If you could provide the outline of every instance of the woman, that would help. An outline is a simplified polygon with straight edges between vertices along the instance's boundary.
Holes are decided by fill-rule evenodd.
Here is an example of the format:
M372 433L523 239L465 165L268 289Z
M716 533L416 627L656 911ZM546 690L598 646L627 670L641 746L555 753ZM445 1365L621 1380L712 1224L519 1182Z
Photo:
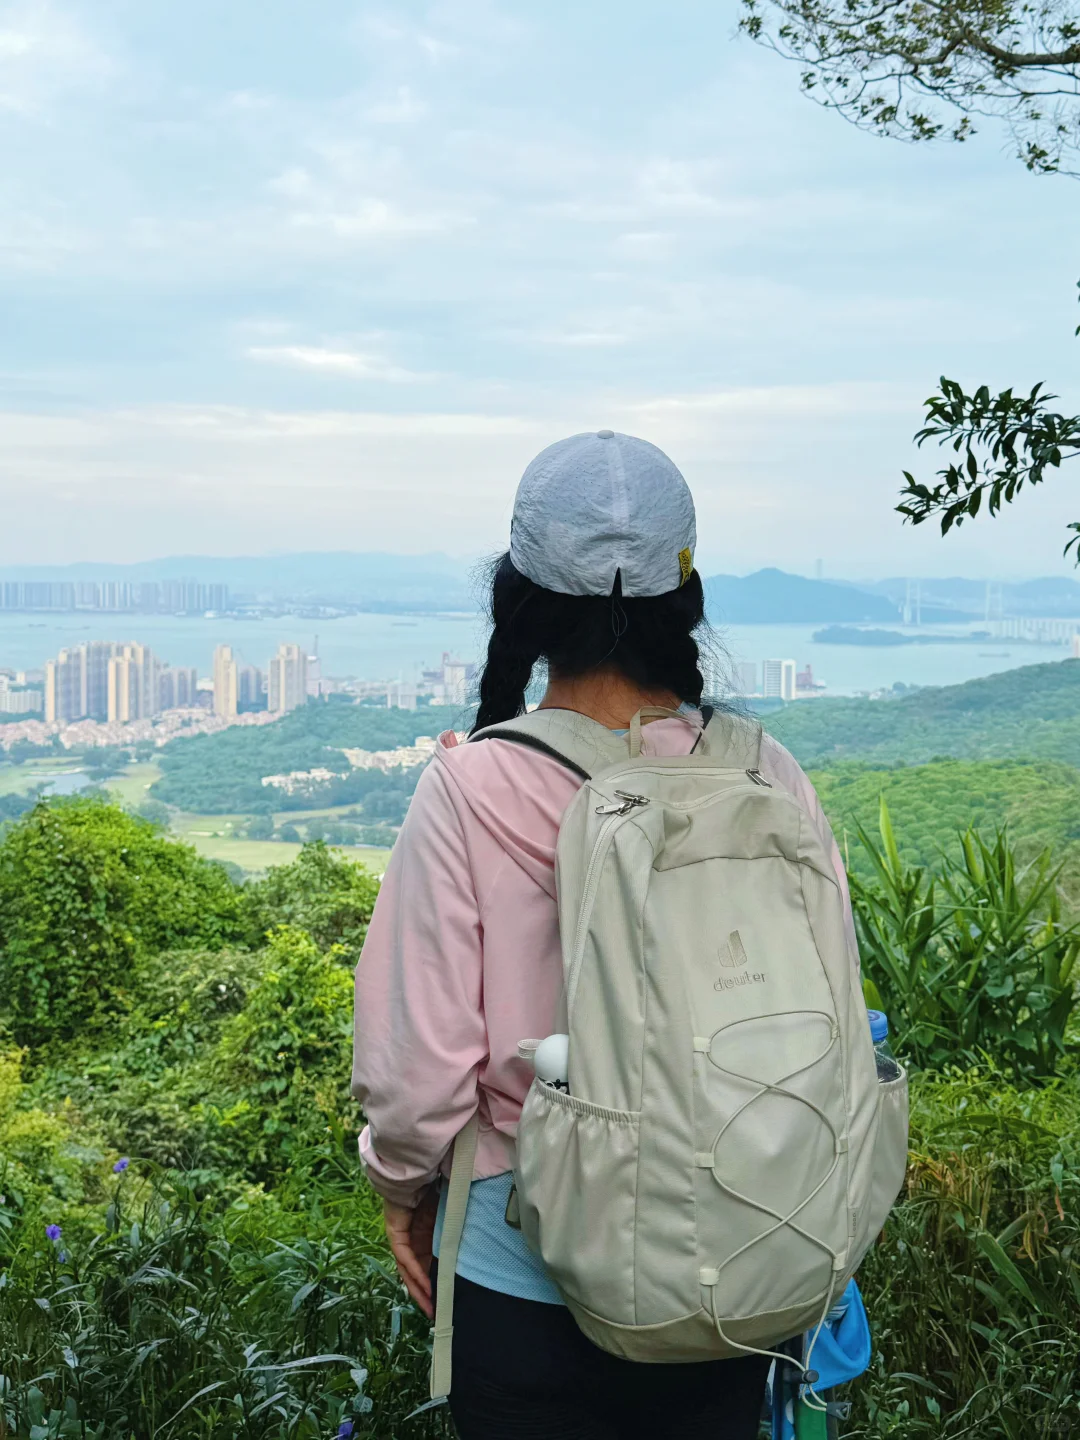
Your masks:
M681 1365L637 1364L608 1355L583 1338L543 1268L505 1218L513 1177L515 1129L533 1071L518 1055L518 1040L557 1031L563 981L553 865L560 819L581 781L553 757L502 739L462 745L447 732L417 789L388 868L357 972L354 1090L369 1117L360 1147L367 1174L383 1198L387 1233L402 1280L416 1303L431 1316L440 1186L455 1135L479 1111L480 1136L457 1270L450 1408L462 1440L533 1436L549 1440L613 1440L617 1437L748 1440L756 1436L768 1361L759 1356ZM509 552L497 565L492 588L492 630L481 685L477 729L520 715L534 666L545 661L549 682L540 706L575 711L618 733L646 706L679 712L646 725L643 754L686 755L700 738L703 682L695 636L704 629L704 591L692 563L696 516L686 482L663 452L643 441L601 430L549 446L526 470L516 497ZM762 745L761 772L799 801L831 853L851 922L843 865L813 788L790 754L766 737Z

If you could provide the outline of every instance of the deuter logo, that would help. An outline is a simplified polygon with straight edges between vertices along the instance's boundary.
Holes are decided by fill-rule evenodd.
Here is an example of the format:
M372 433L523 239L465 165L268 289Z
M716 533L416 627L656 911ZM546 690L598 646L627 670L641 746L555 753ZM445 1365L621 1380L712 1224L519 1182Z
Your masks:
M729 934L726 947L720 947L719 958L721 965L729 969L742 971L742 973L728 976L722 975L713 988L719 992L750 984L763 983L766 978L764 972L752 972L745 970L748 959L739 931L735 930Z

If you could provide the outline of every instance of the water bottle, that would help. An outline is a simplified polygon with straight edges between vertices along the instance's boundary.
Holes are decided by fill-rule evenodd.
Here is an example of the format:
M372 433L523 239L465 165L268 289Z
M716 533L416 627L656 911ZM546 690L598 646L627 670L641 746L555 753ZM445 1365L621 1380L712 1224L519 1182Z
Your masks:
M534 1063L535 1073L542 1083L565 1093L569 1091L568 1080L568 1059L569 1037L564 1034L551 1034L537 1044L534 1054Z
M877 1074L879 1082L886 1083L899 1079L902 1073L901 1068L892 1051L888 1038L889 1028L886 1014L876 1010L868 1010L870 1029L876 1057Z

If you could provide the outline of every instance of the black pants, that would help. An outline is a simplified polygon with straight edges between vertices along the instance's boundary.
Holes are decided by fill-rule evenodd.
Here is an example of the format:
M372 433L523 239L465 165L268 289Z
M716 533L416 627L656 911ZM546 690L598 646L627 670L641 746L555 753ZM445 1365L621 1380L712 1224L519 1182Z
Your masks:
M760 1356L682 1365L641 1364L618 1359L599 1349L581 1334L566 1307L510 1297L457 1277L455 1293L451 1412L461 1440L670 1440L756 1440L769 1361Z

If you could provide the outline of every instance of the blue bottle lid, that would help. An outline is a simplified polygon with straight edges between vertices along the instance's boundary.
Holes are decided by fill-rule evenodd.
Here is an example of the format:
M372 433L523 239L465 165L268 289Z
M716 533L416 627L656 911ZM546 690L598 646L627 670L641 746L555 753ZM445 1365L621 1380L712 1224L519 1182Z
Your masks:
M883 1012L875 1010L867 1010L872 1040L875 1045L887 1039L889 1031L887 1015Z

